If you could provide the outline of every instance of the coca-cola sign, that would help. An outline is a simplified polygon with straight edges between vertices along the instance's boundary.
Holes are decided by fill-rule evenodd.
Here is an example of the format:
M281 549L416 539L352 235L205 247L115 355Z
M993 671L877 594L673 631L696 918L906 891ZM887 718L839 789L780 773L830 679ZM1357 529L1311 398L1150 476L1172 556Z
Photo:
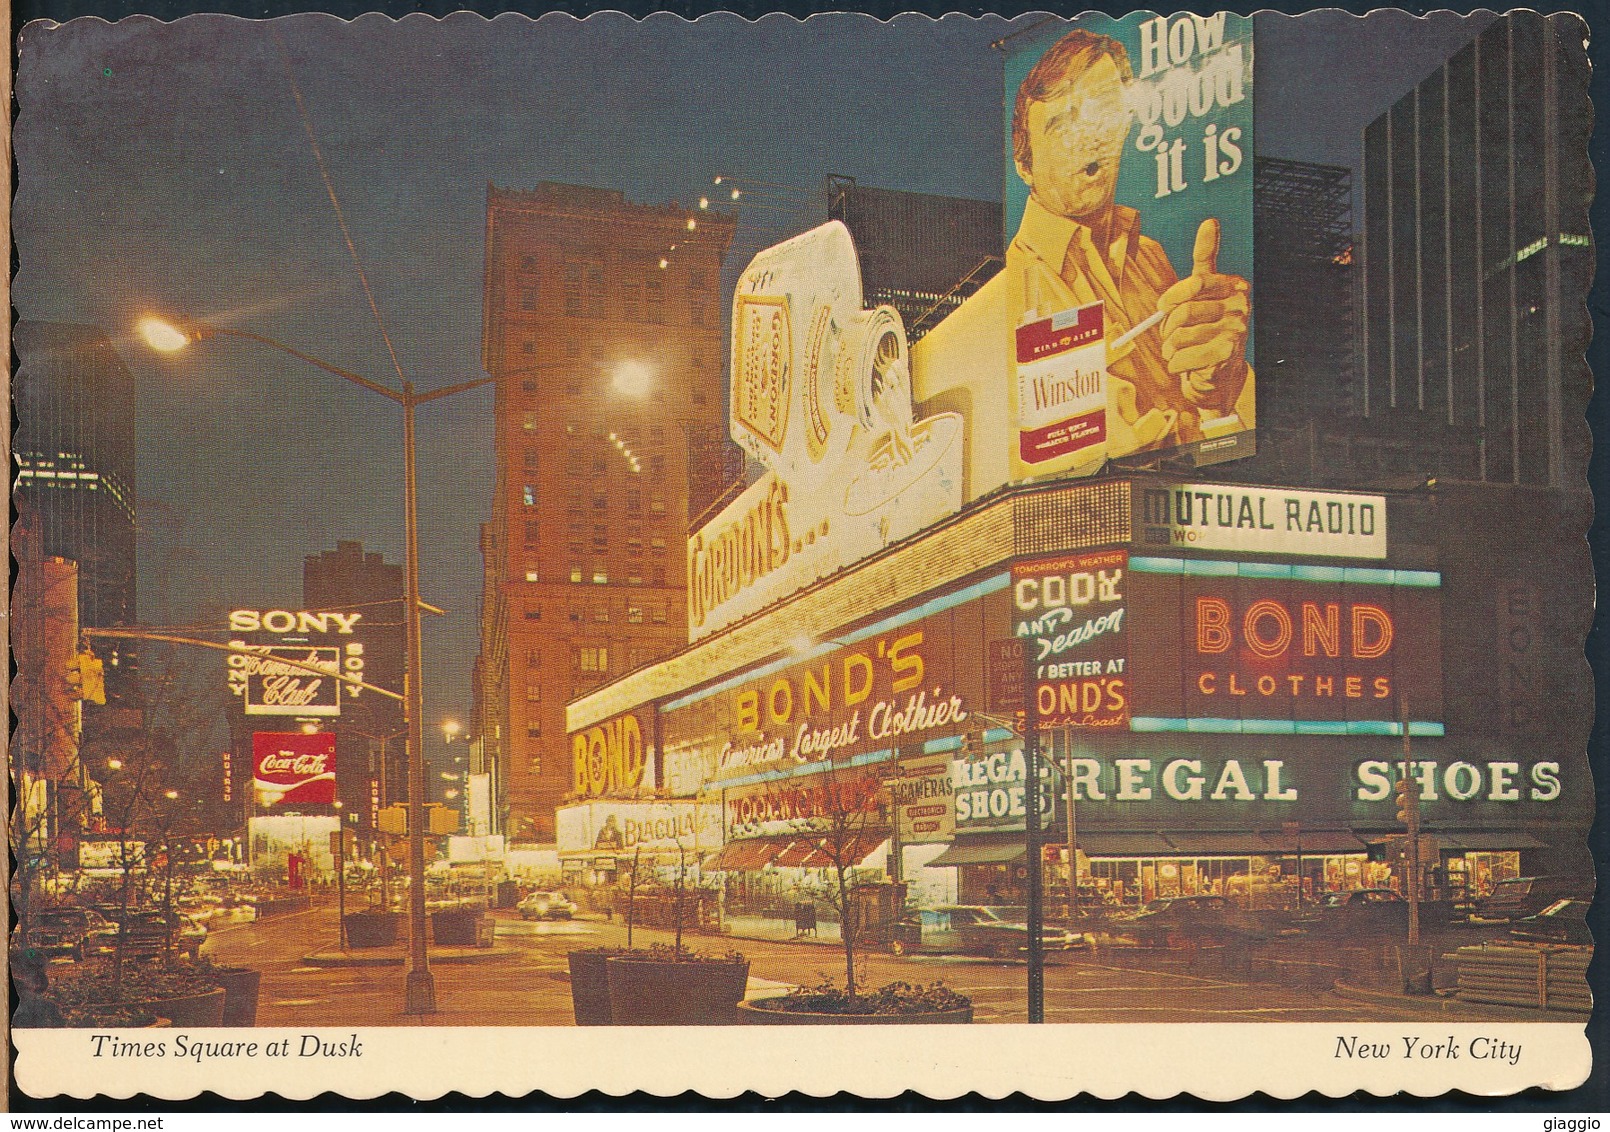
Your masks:
M332 733L295 733L255 732L253 736L254 782L257 804L264 808L280 805L327 805L335 801L336 736Z

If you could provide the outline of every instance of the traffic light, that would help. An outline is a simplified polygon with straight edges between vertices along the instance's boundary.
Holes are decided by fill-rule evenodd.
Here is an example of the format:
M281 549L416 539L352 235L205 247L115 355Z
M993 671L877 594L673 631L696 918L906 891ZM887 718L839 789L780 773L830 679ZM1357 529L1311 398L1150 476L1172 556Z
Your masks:
M1405 774L1396 781L1394 791L1397 807L1397 819L1412 831L1418 827L1420 787L1417 781L1411 776Z
M75 686L78 699L101 705L106 704L104 662L87 648L77 653L72 660L69 675L70 682Z

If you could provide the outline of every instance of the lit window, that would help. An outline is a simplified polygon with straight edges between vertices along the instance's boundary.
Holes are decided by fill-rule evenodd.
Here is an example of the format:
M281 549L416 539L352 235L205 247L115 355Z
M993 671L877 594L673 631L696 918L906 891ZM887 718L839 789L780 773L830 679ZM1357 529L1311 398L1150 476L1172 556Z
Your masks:
M627 619L629 623L638 624L642 623L644 619L644 612L641 607L629 606L627 610Z
M570 581L573 583L581 583L583 580L583 570L578 566L573 566L570 571Z
M609 578L606 570L596 569L591 577L594 584L608 584Z
M522 428L527 431L534 431L538 426L538 414L533 411L527 411L522 413Z
M593 609L592 616L594 622L605 623L609 622L610 618L608 608L600 606Z
M541 692L541 686L536 684L528 684L526 687L526 700L529 702L540 702L542 697Z
M536 486L528 484L523 486L523 505L527 507L535 506L537 501L536 494Z
M527 570L525 573L525 581L529 583L535 583L539 581L539 573L535 570Z

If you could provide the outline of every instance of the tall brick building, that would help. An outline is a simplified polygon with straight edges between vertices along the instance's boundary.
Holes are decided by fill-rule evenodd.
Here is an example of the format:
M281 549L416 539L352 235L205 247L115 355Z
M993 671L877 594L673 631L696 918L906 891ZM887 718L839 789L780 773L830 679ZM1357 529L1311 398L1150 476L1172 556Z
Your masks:
M563 719L566 701L686 644L685 538L690 518L721 493L725 469L724 316L720 288L721 261L733 235L732 218L674 205L634 205L621 192L546 182L529 191L488 188L482 363L496 383L495 422L497 473L492 518L483 531L482 647L477 662L471 772L491 775L494 829L520 841L553 840L555 809L571 788L573 770Z

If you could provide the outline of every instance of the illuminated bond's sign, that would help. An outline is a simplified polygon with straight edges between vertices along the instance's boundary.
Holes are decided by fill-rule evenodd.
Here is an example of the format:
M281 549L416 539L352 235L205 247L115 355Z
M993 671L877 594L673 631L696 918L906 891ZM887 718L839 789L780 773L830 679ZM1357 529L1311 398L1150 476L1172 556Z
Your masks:
M265 808L281 805L327 805L335 801L336 736L332 733L293 733L257 732L253 734L254 784L258 806Z
M573 764L573 792L583 796L599 796L634 790L642 784L646 763L646 752L643 729L635 714L626 714L572 736Z

